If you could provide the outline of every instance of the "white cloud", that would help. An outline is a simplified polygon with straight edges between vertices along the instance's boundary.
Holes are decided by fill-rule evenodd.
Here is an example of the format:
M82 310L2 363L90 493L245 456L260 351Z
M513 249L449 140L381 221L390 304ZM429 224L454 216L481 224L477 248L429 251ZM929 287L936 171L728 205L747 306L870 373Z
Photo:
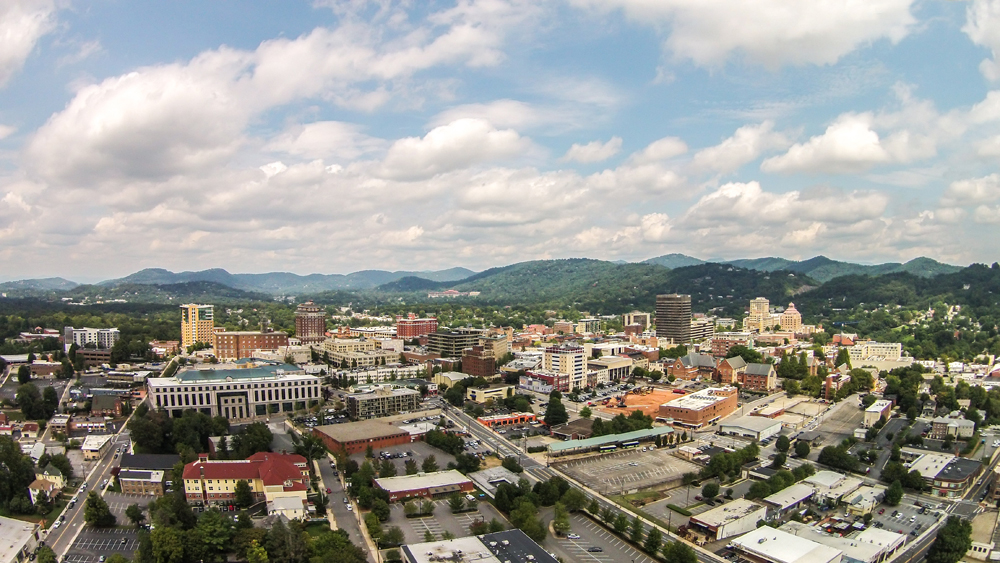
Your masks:
M643 24L667 27L666 47L678 58L689 59L702 66L718 66L735 53L743 54L749 60L773 69L787 64L832 64L853 50L881 39L898 42L907 35L916 21L909 9L913 0L867 0L796 2L784 0L766 0L750 3L736 3L724 0L575 0L577 4L604 11L620 8L632 19Z
M508 159L521 155L530 149L531 143L512 129L498 130L485 120L477 119L461 119L446 125L435 128L421 138L411 137L395 141L389 149L378 173L385 178L411 180L427 178L441 173L463 168L482 162Z
M702 170L713 170L720 173L727 174L735 172L742 166L756 159L766 151L787 148L791 143L783 133L773 131L774 125L773 121L766 121L758 125L749 125L741 127L730 137L715 146L706 148L699 151L693 157L692 164L695 169Z
M17 131L16 127L0 124L0 139L4 139L12 134Z
M594 141L583 145L574 143L561 160L564 161L573 161L583 163L591 163L603 161L617 154L621 151L622 139L616 136L606 142Z
M0 87L5 86L14 74L21 69L40 38L50 32L55 27L54 16L56 8L53 0L4 0L0 5Z
M354 124L335 121L320 121L290 127L284 132L269 141L264 149L312 159L327 159L352 160L369 153L383 149L386 144L383 140L371 137L360 132L360 127Z
M979 66L980 70L987 79L993 81L1000 79L1000 0L973 0L966 10L967 14L966 23L962 29L975 44L988 48L992 54L992 59L984 59Z
M992 206L980 205L975 210L973 214L973 218L976 223L985 224L1000 224L1000 206Z
M995 173L984 177L957 181L950 184L942 198L942 203L951 206L966 206L984 203L991 203L1000 200L1000 174Z
M785 154L765 159L760 169L767 172L790 173L795 172L818 173L847 173L863 171L875 165L893 162L907 162L936 155L936 145L931 136L905 130L895 131L882 140L873 128L874 116L870 113L855 114L848 113L842 115L820 135L812 137L806 142L793 145Z
M644 164L656 162L669 159L686 153L688 149L687 144L681 139L677 137L665 137L651 143L641 151L634 153L630 158L630 162L637 164Z
M75 52L62 57L57 61L56 66L59 67L71 65L78 63L96 54L103 52L103 48L99 40L92 40L77 44Z

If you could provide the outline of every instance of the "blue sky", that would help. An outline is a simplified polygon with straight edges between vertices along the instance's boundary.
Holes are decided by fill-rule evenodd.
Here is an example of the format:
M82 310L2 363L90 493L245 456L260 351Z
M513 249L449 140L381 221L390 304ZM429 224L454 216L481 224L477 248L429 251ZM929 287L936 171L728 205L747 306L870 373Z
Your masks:
M3 280L57 275L88 282L148 267L337 273L366 269L486 268L531 259L575 257L634 260L675 252L708 258L828 256L858 262L905 261L922 255L957 264L995 261L1000 215L1000 0L936 1L892 0L736 3L719 0L616 0L413 2L136 2L104 0L11 0L0 4L0 255Z

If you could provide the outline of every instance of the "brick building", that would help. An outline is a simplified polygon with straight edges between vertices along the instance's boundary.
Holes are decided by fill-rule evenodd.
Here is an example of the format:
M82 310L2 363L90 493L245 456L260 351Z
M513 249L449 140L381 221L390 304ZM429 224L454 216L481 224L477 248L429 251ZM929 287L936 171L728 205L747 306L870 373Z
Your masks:
M719 388L708 388L673 400L659 406L659 417L672 419L675 426L698 429L703 428L731 414L736 410L738 402L738 388L728 386Z
M213 334L212 339L216 357L222 360L236 360L253 357L254 350L276 350L288 346L288 335L282 332L233 331L235 332L218 332Z
M766 391L771 391L777 388L777 380L775 368L772 364L760 363L750 363L738 377L738 381L744 388L753 390Z
M474 485L467 477L456 470L445 470L436 472L375 479L375 485L388 493L390 502L403 499L420 497L431 498L435 496L448 495L458 492L463 493L471 493L474 489Z
M97 395L92 398L91 407L91 416L96 417L106 416L116 418L122 416L123 402L122 397L114 395Z
M300 498L304 500L309 487L309 471L306 458L298 455L267 452L257 452L245 460L209 460L204 453L199 460L185 465L183 473L185 496L189 504L232 504L235 499L235 489L238 481L246 481L257 501L271 501L277 498Z
M312 433L323 441L331 452L343 451L348 455L365 452L369 444L375 450L397 445L407 444L413 441L410 433L387 423L374 421L359 421L350 423L320 426L313 428Z
M685 356L678 358L667 364L667 375L673 375L676 379L693 380L700 378L710 378L714 375L716 368L716 363L713 356L705 354L692 353Z
M411 339L437 332L438 327L438 320L432 317L426 318L417 318L415 314L411 313L406 316L408 317L397 316L396 323L396 337L404 339Z
M82 358L84 368L97 367L111 362L111 349L105 349L81 348L76 351L76 355L78 358Z
M321 342L325 340L326 323L326 313L324 309L316 305L312 301L308 301L301 304L296 308L295 317L295 331L296 336L303 344L307 344Z
M723 384L730 385L739 382L740 377L747 367L747 364L740 355L722 360L717 366L716 371L715 381Z
M462 356L462 366L463 372L475 377L482 377L488 379L492 378L496 373L496 359L491 350L487 350L484 346L476 345L464 350Z

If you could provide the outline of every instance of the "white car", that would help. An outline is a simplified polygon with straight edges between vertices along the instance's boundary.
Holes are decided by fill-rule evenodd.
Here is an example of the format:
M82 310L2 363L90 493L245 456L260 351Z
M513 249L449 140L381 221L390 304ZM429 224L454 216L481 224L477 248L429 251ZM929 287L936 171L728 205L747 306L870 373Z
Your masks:
M569 539L580 539L580 535L579 534L571 533L572 534L568 534L567 537Z
M347 506L347 510L349 511L353 511L353 509L352 505L348 504Z

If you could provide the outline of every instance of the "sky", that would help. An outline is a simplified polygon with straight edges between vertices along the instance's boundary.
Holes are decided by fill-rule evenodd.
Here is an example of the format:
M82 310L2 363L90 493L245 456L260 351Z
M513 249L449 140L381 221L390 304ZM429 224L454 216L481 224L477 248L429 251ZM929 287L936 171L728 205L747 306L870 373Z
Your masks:
M577 257L633 261L676 252L703 258L828 257L861 263L900 262L923 256L954 264L997 261L1000 215L1000 0L814 0L809 2L704 0L239 1L7 0L0 2L0 280L56 276L95 282L153 266L178 271L221 267L233 272L346 273L363 269L426 270L462 266L476 270L528 260Z

